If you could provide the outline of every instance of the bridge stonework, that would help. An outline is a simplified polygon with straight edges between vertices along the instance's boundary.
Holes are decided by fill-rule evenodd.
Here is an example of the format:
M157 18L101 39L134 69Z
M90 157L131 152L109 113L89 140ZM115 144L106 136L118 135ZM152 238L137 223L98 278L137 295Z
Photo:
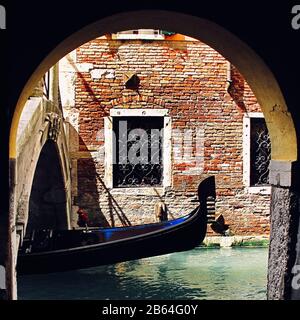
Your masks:
M29 220L30 202L30 198L33 188L33 183L39 160L42 155L46 145L51 142L55 148L59 162L55 168L60 167L63 182L63 186L60 191L63 195L63 199L65 210L63 210L64 217L60 217L61 227L66 229L70 228L71 193L70 184L70 168L68 148L65 125L62 112L57 103L42 96L41 92L37 89L28 100L21 116L17 137L17 157L14 161L10 163L10 222L12 238L8 255L11 256L12 266L5 267L8 271L5 275L9 283L14 282L16 278L14 265L16 265L17 253L18 248L25 235ZM16 283L8 291L8 298L15 299L17 296L17 288ZM51 172L54 167L50 160L46 168L41 168L45 171L49 171L50 176L56 172ZM48 193L48 198L58 195L53 192ZM44 213L41 210L40 214Z
M19 230L24 234L24 230L28 220L28 208L31 189L35 171L40 154L45 144L49 139L54 141L58 151L61 162L61 167L65 183L65 188L67 195L70 191L70 180L68 156L66 138L63 126L62 113L50 102L42 98L35 97L30 99L25 107L24 118L29 115L30 119L26 127L19 135L18 154L16 165L17 176L16 191L16 199L18 199L16 205L16 222ZM69 217L67 217L66 227L69 227ZM57 124L61 121L61 129ZM51 164L49 164L49 170L51 170ZM66 205L69 205L68 200Z

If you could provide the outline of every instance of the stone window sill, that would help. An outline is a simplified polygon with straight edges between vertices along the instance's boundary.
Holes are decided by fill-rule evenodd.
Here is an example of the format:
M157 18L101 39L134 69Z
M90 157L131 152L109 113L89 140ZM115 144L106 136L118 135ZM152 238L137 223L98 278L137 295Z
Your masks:
M247 192L251 194L257 194L266 195L270 195L271 193L271 186L254 186L256 187L252 186L253 187L249 186L251 187L247 187Z
M110 189L110 193L113 195L130 195L157 196L163 196L165 192L165 187L135 187L131 188L114 188Z

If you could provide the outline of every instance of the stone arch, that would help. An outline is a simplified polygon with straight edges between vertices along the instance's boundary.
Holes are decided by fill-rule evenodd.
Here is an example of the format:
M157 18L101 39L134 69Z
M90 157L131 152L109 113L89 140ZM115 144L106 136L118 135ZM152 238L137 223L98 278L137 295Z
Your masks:
M234 65L235 65L244 77L254 93L261 107L265 117L269 131L272 144L272 160L283 161L297 161L297 145L296 134L293 120L288 110L284 97L274 76L271 71L257 54L249 47L234 35L218 25L210 21L189 15L174 12L154 10L121 13L105 18L87 26L69 37L53 50L43 61L35 71L25 86L16 106L11 128L10 137L10 158L15 158L16 142L16 132L21 112L24 105L29 95L38 81L48 69L64 56L81 45L101 35L111 32L115 32L123 30L142 28L155 28L159 29L170 30L191 36L202 41L213 48L221 54Z
M291 162L297 161L297 141L294 123L278 83L271 71L260 57L249 47L234 35L215 23L198 17L169 11L151 10L143 10L122 13L109 16L89 25L70 36L58 45L42 62L34 72L26 84L18 100L11 125L9 149L11 165L16 157L16 138L19 121L24 105L36 84L50 67L67 54L81 45L103 34L131 29L146 28L152 28L175 31L193 37L202 41L220 53L238 69L250 86L258 101L264 114L269 131L272 145L272 159L276 167L272 168L274 185L291 187ZM276 238L284 238L284 243L279 244L279 249L274 251L272 260L274 264L272 274L268 274L272 283L276 283L276 272L280 277L287 274L286 266L289 262L286 253L289 249L289 238L284 236L289 230L280 235ZM283 191L280 187L275 201L282 203L279 211L274 216L276 221L274 232L282 233L276 224L290 226L290 205L289 190ZM285 296L282 292L285 288L279 284L269 290L270 297ZM276 266L281 256L283 257L280 267ZM272 210L277 210L274 202ZM282 197L286 198L286 202L282 201ZM280 218L281 214L285 218ZM285 179L289 181L280 181Z
M17 227L17 231L21 238L25 235L28 219L29 207L29 202L36 171L38 167L39 160L47 145L53 143L52 153L56 154L55 160L56 166L55 171L60 170L62 183L64 189L66 194L66 209L63 220L65 221L64 226L67 229L70 225L70 182L69 165L67 159L67 150L65 133L62 129L62 119L59 110L48 112L46 103L42 98L36 97L28 100L24 108L17 134L18 144L16 159L11 165L11 170L14 170L14 180L10 187L13 194L11 200L11 214Z

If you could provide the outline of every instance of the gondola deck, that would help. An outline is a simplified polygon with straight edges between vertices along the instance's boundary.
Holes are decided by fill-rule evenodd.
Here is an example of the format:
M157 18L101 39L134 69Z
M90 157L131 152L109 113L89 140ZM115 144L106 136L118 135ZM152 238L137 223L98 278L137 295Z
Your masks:
M44 273L62 271L89 267L119 262L178 251L190 249L203 241L206 230L206 220L200 215L200 206L190 215L174 220L161 223L138 226L114 228L110 228L86 230L75 230L55 231L48 237L46 231L43 236L43 241L39 241L40 232L37 241L33 240L25 241L19 253L17 269L19 274L40 273ZM195 232L191 238L190 234L191 232Z
M19 274L50 273L97 266L137 259L191 249L200 244L204 239L206 233L207 223L207 210L206 201L207 197L214 189L214 180L208 178L199 185L198 192L200 205L188 215L177 219L156 223L135 226L111 228L95 228L87 230L38 231L33 238L25 240L19 251L18 257L17 270Z

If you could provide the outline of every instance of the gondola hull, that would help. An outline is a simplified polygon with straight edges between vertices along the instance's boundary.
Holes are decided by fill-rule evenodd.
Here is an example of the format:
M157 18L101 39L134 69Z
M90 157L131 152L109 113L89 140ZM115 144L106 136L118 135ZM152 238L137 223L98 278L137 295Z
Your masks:
M19 274L29 274L58 272L104 265L174 252L188 250L193 248L201 243L205 237L207 224L206 212L205 208L198 207L188 216L176 220L141 226L124 228L81 230L67 230L52 237L52 249L42 250L39 252L26 252L21 250L18 256L17 270ZM78 243L88 237L96 239L93 244L90 244L78 246L70 245L70 247L59 248L59 235L64 246L68 246L68 241L63 241L64 237L67 239L76 239L72 241Z

